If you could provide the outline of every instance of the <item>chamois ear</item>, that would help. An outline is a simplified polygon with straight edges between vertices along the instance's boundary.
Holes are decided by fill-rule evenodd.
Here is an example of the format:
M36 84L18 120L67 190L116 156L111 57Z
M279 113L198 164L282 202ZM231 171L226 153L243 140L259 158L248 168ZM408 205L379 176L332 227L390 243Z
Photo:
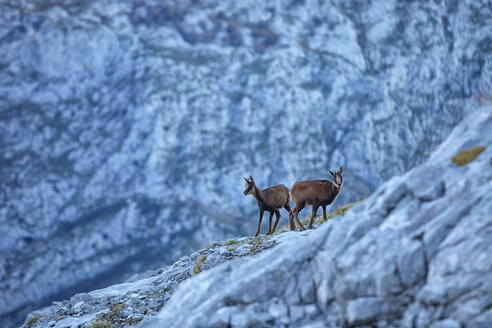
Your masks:
M256 184L252 176L248 177L250 178L250 182L251 182L255 184Z
M331 174L334 178L335 174L333 171L329 169L330 174Z
M247 182L249 182L244 176L243 179Z
M344 167L340 166L339 173L342 174L343 174L343 168Z

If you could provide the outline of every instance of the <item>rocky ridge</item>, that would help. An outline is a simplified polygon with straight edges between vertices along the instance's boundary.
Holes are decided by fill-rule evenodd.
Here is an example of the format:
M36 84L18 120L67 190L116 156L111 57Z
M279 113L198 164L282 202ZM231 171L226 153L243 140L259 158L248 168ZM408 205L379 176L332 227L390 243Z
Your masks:
M179 285L187 279L227 261L242 257L254 255L281 243L299 238L299 234L292 232L286 232L288 228L284 227L282 233L274 236L265 236L236 238L221 242L215 242L207 245L202 249L190 255L181 258L171 266L156 270L149 270L143 273L134 275L124 283L102 289L76 295L65 301L57 302L50 306L33 312L29 315L23 327L88 327L95 322L107 323L116 327L124 327L138 324L145 316L153 316L162 308Z

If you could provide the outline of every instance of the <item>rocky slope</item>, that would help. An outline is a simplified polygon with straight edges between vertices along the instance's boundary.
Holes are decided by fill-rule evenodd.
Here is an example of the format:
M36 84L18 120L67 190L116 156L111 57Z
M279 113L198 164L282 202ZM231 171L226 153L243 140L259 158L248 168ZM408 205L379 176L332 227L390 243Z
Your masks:
M488 107L460 124L426 163L390 180L379 188L363 205L356 207L342 218L329 221L304 238L282 244L255 257L233 261L204 273L182 284L157 317L144 320L142 327L261 327L267 326L352 327L430 327L435 328L492 327L492 199L492 107Z
M129 326L137 324L146 316L153 316L164 306L179 285L187 279L222 263L241 257L254 255L285 241L298 239L300 235L293 232L287 232L270 237L265 236L236 238L221 242L216 242L209 244L204 248L188 256L184 256L171 266L156 270L150 270L140 274L136 274L124 283L87 293L76 294L68 300L56 302L51 306L31 313L23 327L86 327L96 323L120 326Z
M272 237L244 238L211 244L202 250L182 259L169 268L136 276L126 283L80 295L32 314L29 322L31 327L86 327L97 322L120 327L138 324L143 328L168 327L405 327L460 328L488 327L492 326L492 243L492 132L492 106L483 109L460 124L427 162L385 183L364 203L353 208L344 217L335 217L315 230L281 233Z
M488 1L407 2L382 0L363 3L352 1L156 1L0 0L0 239L0 323L19 321L25 311L75 293L107 285L149 267L158 268L211 240L224 239L233 234L249 234L255 222L256 206L241 194L242 176L252 174L261 186L279 183L290 185L297 179L326 176L327 167L345 166L346 190L339 201L354 200L367 196L385 180L422 162L466 112L491 101L492 12Z

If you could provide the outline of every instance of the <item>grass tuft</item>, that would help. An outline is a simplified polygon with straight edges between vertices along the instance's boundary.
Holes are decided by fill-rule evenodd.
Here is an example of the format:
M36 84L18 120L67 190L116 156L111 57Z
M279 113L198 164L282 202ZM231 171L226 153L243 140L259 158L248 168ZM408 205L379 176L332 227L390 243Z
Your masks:
M234 239L229 239L227 240L226 241L224 245L226 246L230 246L238 243L240 242Z
M350 209L356 205L358 205L363 203L367 200L365 199L363 200L347 204L339 207L332 212L328 213L327 212L326 218L327 216L327 221L332 218L335 217L340 216L344 216ZM314 224L320 225L324 223L325 222L323 219L322 215L317 215L313 223ZM284 225L284 226L280 227L276 233L283 233L289 231L290 231L288 226ZM302 219L301 222L304 226L308 226L311 216L311 215L306 218Z
M457 154L452 158L452 162L458 166L462 166L476 159L477 157L485 148L484 146L477 146L477 147L460 152Z
M30 327L36 324L40 319L44 317L44 315L36 315L38 316L34 316L28 319L27 320L25 324L26 326Z
M207 255L205 254L200 257L200 258L197 262L193 269L193 273L196 274L200 273L202 271L202 267L203 263L206 263Z
M103 320L99 320L95 322L93 322L90 326L90 328L110 328L114 327L114 324L108 321Z
M203 247L208 250L213 249L217 246L214 244L208 244Z

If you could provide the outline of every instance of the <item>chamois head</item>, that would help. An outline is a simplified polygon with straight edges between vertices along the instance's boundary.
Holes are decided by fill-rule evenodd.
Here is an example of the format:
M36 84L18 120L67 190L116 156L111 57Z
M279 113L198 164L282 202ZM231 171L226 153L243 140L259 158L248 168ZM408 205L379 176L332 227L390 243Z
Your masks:
M343 175L342 177L343 171L343 167L341 166L338 172L334 172L330 170L329 171L333 178L334 183L337 188L341 188L343 184Z
M254 191L255 183L254 179L250 176L249 178L250 180L247 179L243 177L243 178L246 182L244 193L244 195L252 194Z

